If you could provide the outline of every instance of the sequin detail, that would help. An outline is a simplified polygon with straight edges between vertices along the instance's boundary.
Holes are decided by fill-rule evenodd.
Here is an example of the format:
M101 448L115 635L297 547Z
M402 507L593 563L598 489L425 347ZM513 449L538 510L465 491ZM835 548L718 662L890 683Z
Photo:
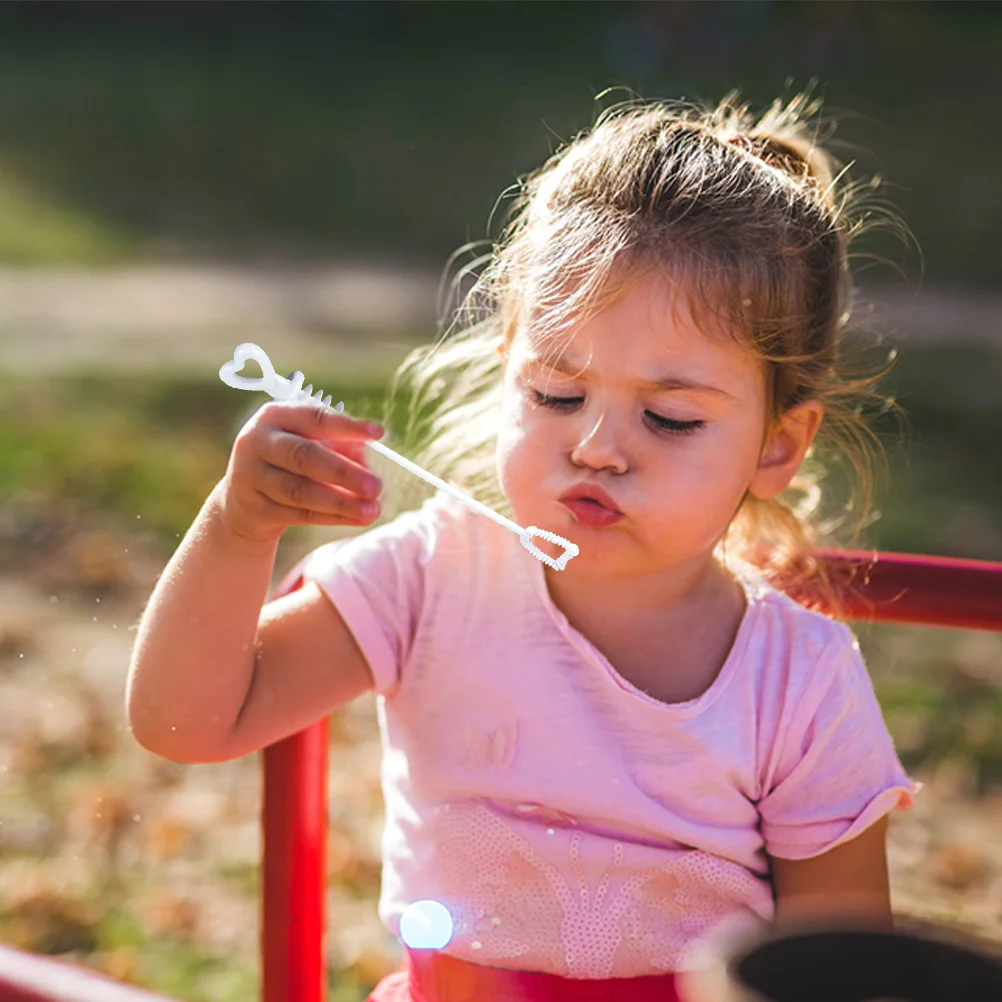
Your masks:
M546 859L515 829L523 823L481 801L455 802L435 814L433 835L438 851L441 886L436 896L446 904L456 923L449 953L472 961L523 970L543 970L574 978L634 977L683 969L691 961L693 941L712 931L716 924L765 891L760 880L738 864L694 849L667 850L670 860L658 866L643 865L652 857L652 849L614 840L597 842L570 828L554 829Z

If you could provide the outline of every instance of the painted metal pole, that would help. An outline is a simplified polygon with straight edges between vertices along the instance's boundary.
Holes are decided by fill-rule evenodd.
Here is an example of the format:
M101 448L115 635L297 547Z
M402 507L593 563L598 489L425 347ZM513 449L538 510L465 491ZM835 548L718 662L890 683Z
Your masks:
M261 925L261 1002L325 1002L327 995L325 934L327 809L328 726L326 718L308 728L263 750ZM277 587L275 598L295 590L302 584L298 564Z

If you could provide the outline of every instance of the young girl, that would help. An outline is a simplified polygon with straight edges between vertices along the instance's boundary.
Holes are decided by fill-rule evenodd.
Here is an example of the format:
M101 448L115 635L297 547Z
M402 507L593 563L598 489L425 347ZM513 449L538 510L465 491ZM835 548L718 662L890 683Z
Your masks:
M729 96L715 109L641 102L612 110L530 177L512 222L469 298L474 317L437 364L423 358L414 400L438 394L424 451L403 453L519 523L545 528L578 544L579 554L558 572L527 553L516 536L442 492L370 531L318 547L304 563L304 587L265 606L279 537L290 524L372 525L363 443L382 431L309 403L266 403L239 432L227 469L158 583L140 626L129 677L128 716L137 739L150 750L187 763L233 759L286 737L369 689L378 693L386 816L380 917L409 944L406 970L381 982L371 1000L676 998L676 974L708 963L707 945L727 923L841 917L885 926L891 920L884 838L888 814L911 805L918 787L900 766L853 633L841 622L798 604L781 589L809 574L819 494L808 458L829 425L846 447L863 440L838 350L849 312L848 241L855 227L831 157L812 141L815 106L801 97L756 119ZM406 932L423 924L433 943Z

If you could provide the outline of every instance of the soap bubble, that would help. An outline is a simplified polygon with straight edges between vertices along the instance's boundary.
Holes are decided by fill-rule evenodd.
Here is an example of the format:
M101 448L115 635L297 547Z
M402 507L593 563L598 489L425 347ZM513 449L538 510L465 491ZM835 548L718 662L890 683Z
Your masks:
M413 949L443 949L452 938L454 928L452 917L443 904L431 899L425 899L413 903L404 910L400 920L399 935L404 944Z

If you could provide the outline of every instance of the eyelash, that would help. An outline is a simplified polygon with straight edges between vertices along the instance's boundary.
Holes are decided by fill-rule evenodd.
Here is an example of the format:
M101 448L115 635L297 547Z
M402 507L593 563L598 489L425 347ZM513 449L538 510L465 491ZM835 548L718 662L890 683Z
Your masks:
M648 415L661 430L674 434L690 435L695 433L705 426L706 422L702 420L684 421L678 421L648 412ZM566 398L549 396L532 389L533 394L540 405L559 411L564 411L584 400L580 397Z

